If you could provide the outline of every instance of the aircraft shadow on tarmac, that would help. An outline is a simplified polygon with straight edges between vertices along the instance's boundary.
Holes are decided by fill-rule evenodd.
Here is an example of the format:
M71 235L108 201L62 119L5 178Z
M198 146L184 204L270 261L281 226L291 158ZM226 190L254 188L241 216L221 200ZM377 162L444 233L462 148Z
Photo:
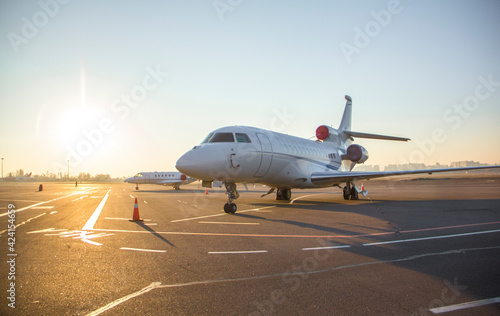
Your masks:
M498 241L498 233L479 235L478 239L467 236L442 239L438 242L430 241L417 241L413 243L397 243L388 248L351 246L340 250L359 255L361 250L363 256L382 262L397 266L408 271L413 271L442 280L442 288L435 292L435 299L430 301L428 306L422 306L423 310L445 304L439 301L445 293L448 300L454 299L459 302L460 293L471 295L478 299L486 299L498 296L498 286L494 280L500 271L500 247ZM305 199L289 204L257 203L252 205L257 207L268 206L285 209L324 211L327 217L333 216L337 213L351 213L370 217L384 221L389 225L386 229L345 223L345 216L343 222L335 222L340 226L351 226L354 230L344 229L306 222L285 219L286 211L282 213L284 219L271 219L256 215L236 213L231 216L235 216L284 224L321 231L331 234L348 236L360 234L366 228L383 232L395 231L388 240L410 239L419 236L399 234L407 230L446 227L457 227L485 223L492 223L491 225L477 226L469 231L484 231L498 229L498 220L500 213L500 199L401 200L372 200L370 204L355 204L315 201ZM458 230L451 229L437 230L433 235L459 234L464 232L458 228ZM326 238L325 242L338 246L339 239ZM389 282L399 282L396 276L391 276ZM402 278L407 278L403 272ZM489 306L494 309L499 307Z

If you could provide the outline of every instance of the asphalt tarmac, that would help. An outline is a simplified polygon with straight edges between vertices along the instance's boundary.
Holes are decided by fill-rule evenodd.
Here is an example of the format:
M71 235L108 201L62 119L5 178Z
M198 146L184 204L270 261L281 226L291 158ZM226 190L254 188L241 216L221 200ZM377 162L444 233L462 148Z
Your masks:
M206 190L197 183L184 186L178 192L169 187L142 185L137 192L134 185L123 183L82 183L43 183L44 191L38 192L38 183L0 183L0 254L4 257L0 272L0 284L3 296L0 300L0 314L31 315L362 315L471 315L500 315L500 178L475 178L367 181L363 184L369 195L357 201L343 201L340 189L292 190L292 201L276 201L273 195L259 197L269 189L259 185L239 186L238 213L229 216L222 211L226 198L224 190L214 188ZM139 215L144 221L131 222L137 197Z

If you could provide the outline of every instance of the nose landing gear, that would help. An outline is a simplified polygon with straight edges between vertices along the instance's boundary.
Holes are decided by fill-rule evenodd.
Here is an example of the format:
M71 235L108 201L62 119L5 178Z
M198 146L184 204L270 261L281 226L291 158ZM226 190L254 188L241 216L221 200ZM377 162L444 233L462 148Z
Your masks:
M224 183L225 185L228 198L228 202L224 206L224 211L229 214L233 214L236 212L237 208L236 204L231 202L239 197L239 194L236 189L236 184L234 183Z

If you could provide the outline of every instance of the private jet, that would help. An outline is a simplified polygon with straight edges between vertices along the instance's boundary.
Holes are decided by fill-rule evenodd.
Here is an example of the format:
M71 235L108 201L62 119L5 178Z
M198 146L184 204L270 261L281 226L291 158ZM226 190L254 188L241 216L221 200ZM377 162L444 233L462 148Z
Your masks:
M306 189L311 188L338 187L343 190L343 199L357 200L360 192L364 197L369 192L359 189L353 181L400 175L419 174L491 168L496 168L500 166L490 166L380 172L360 172L352 171L355 165L364 163L369 157L368 150L357 144L353 144L354 138L364 138L407 142L409 138L380 135L351 131L352 103L351 96L345 95L346 106L338 129L324 125L318 127L316 131L316 141L253 127L243 126L222 127L210 133L204 140L180 157L176 163L176 169L189 176L202 180L202 187L211 187L214 181L222 181L226 189L228 202L224 206L225 213L236 213L237 207L233 201L240 197L235 183L261 183L272 188L263 196L276 192L276 200L291 200L291 189L295 188Z
M181 185L188 184L193 182L197 180L189 177L179 172L173 172L169 171L161 172L154 171L156 172L141 172L132 177L125 179L124 182L137 184L135 190L139 190L139 184L149 184L168 185L173 186L174 189L179 190Z

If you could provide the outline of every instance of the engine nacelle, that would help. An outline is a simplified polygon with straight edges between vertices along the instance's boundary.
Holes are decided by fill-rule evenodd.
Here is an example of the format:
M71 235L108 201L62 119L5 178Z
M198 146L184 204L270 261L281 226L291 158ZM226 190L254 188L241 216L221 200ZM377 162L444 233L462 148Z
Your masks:
M346 155L342 158L345 158L353 162L358 163L364 163L369 157L368 151L363 147L359 145L355 144L351 144L347 149Z
M328 126L322 125L323 126L319 126L316 130L316 136L319 140L323 141L329 139L331 135L332 136L338 136L338 132L337 130L333 128Z

